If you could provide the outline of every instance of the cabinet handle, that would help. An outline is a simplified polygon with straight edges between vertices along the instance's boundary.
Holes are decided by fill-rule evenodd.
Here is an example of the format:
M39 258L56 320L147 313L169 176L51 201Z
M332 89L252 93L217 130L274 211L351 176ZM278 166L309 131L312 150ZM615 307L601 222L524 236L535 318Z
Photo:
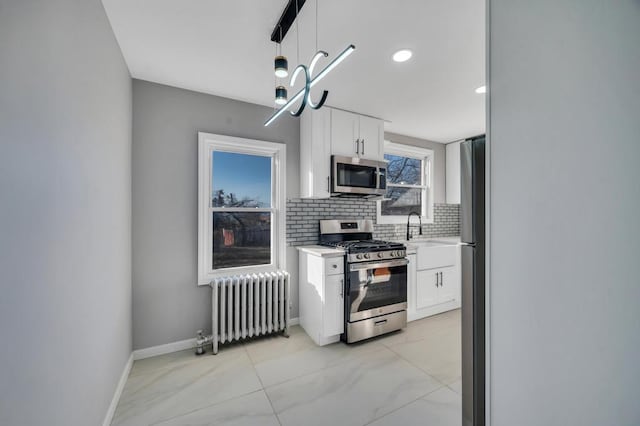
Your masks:
M361 142L362 144L361 154L364 155L365 153L365 139L363 138Z
M443 276L442 274L444 273L440 272L440 286L443 286Z
M331 191L330 186L330 178L331 177L327 176L327 190L330 194Z
M356 145L356 154L359 154L359 139L356 139L355 143Z
M439 282L438 272L435 273L436 278L436 282L435 284L437 288L438 286L438 280Z
M340 281L341 285L340 286L340 298L343 298L344 281L342 278Z

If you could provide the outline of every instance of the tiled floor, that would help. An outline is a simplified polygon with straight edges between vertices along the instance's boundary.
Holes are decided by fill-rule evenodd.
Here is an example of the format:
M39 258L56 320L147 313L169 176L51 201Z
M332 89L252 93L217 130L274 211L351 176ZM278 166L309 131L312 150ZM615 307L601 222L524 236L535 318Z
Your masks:
M220 425L249 426L376 425L408 425L459 426L461 422L460 371L460 312L458 310L410 323L406 330L351 346L339 343L323 347L316 346L300 327L292 327L290 339L278 336L222 347L217 356L207 355L196 357L191 350L143 360L135 362L115 414L113 425Z

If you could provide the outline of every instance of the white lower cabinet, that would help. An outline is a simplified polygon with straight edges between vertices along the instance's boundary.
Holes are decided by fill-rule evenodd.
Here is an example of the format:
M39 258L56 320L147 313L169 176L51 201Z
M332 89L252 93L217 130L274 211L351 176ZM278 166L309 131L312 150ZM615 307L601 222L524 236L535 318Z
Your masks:
M331 275L325 277L325 293L324 316L324 336L333 336L342 334L344 329L344 303L343 298L344 280L344 276L342 275Z
M438 292L439 270L424 270L416 272L417 274L415 308L417 310L432 306L438 303Z
M330 256L315 255L311 252L301 249L299 253L299 315L300 325L314 342L320 346L340 341L340 336L344 331L344 255Z
M446 246L439 246L431 244L423 244L417 243L418 249L416 255L409 255L408 290L408 320L411 321L440 313L460 307L461 282L459 246L452 245Z
M448 267L436 269L417 271L416 307L416 309L422 309L442 303L451 302L457 300L458 294L456 283L457 276L455 267Z

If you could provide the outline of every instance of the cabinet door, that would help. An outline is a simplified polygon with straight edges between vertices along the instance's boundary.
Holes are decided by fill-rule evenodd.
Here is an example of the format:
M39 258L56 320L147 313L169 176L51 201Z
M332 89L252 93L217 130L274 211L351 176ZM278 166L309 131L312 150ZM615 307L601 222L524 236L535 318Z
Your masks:
M438 304L439 276L440 269L433 269L429 270L417 271L416 296L416 309L420 309Z
M457 300L459 296L460 286L460 280L458 277L457 271L455 267L441 268L438 272L441 274L438 298L438 303L443 303Z
M357 156L359 152L360 148L355 146L358 138L358 115L344 111L332 109L331 112L331 155L337 155L351 157Z
M461 192L460 183L461 176L460 157L460 142L454 142L446 145L446 202L450 204L460 204L460 190Z
M302 198L329 198L330 194L330 137L330 110L326 108L318 110L307 111L300 117L300 192Z
M364 158L375 160L383 160L384 156L383 152L384 134L383 124L382 120L364 116L359 116L359 129L360 149L360 156Z
M321 109L316 111L308 111L315 115L312 130L313 134L312 141L313 141L311 150L312 154L311 162L312 166L312 170L305 170L301 168L300 173L312 173L313 185L313 198L329 198L330 194L330 157L331 153L330 140L330 111L324 111Z
M338 335L343 333L344 327L344 304L343 300L344 288L344 275L332 275L325 277L325 301L323 309L323 329L325 337Z

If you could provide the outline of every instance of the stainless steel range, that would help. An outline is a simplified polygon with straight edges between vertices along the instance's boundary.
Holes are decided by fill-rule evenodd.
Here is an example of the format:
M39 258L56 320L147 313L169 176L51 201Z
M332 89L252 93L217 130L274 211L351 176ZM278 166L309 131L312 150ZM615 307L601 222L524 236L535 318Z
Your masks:
M407 322L407 268L406 247L401 243L373 240L373 224L371 220L320 220L320 244L345 249L345 332L341 337L344 342L351 343L404 328Z

